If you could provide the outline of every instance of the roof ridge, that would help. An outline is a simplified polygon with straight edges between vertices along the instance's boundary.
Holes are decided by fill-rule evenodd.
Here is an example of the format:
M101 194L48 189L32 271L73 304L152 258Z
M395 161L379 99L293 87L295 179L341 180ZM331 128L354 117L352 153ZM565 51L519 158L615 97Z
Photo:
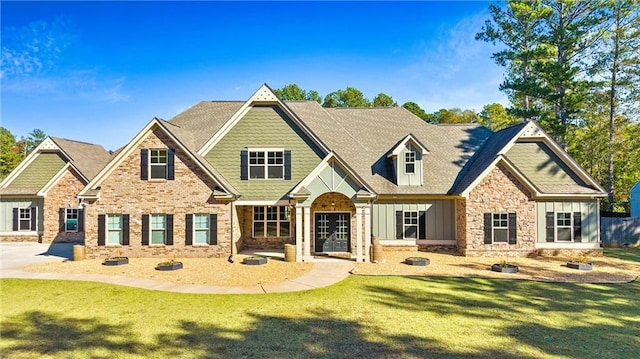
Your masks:
M94 146L98 146L103 147L102 145L88 142L71 139L60 137L52 136L48 136L55 141L56 140L61 140L73 142L81 144L91 145Z

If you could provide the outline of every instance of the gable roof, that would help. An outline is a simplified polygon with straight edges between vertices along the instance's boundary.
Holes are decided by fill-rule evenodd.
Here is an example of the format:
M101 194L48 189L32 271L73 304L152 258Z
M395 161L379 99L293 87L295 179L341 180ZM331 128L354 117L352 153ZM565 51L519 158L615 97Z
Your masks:
M0 193L7 195L34 195L43 196L62 176L70 167L87 183L99 170L107 164L111 157L109 153L101 146L89 143L49 136L38 145L9 175L0 185ZM12 183L28 170L44 156L58 155L54 158L61 162L57 167L54 162L49 170L43 173L44 178L34 178L30 181L34 184L29 188L29 184L16 186L12 186Z
M533 121L526 121L502 130L493 134L470 164L468 169L460 174L460 179L450 193L467 196L498 163L503 163L514 174L522 180L532 191L537 196L546 196L583 195L599 197L606 194L600 185L587 173ZM558 162L555 170L566 171L568 176L575 179L571 181L553 181L549 183L537 180L526 168L520 168L506 155L519 140L530 141L546 145L552 153L547 163Z
M178 126L157 118L153 118L136 136L115 155L112 159L83 189L80 193L78 197L94 197L98 195L99 191L95 191L100 185L115 169L118 165L136 149L139 143L152 133L154 129L158 128L170 137L177 146L193 159L196 164L204 170L216 184L220 186L223 192L217 192L217 195L228 196L234 196L238 194L236 190L203 158L193 151L195 141L191 132L183 130Z

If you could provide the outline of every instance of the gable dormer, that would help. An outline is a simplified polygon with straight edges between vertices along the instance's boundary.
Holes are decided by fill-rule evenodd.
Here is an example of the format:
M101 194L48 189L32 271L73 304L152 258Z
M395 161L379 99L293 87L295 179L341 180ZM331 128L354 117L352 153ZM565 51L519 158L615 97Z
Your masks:
M396 185L401 186L422 186L424 178L424 164L423 157L429 153L425 146L420 143L413 135L409 134L394 148L388 156L389 159L393 161L393 166L395 170Z

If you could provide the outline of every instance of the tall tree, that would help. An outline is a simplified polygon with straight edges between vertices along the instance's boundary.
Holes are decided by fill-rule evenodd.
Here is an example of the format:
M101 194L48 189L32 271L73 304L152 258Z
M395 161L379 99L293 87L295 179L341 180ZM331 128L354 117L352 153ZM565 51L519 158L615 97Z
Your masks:
M338 90L329 94L324 98L323 107L370 107L371 103L364 95L359 89L348 87L344 90Z
M475 123L479 122L480 118L477 113L472 110L463 110L459 108L454 108L450 109L442 109L432 114L432 117L430 117L428 122L440 124L454 124L471 123Z
M25 157L35 149L47 136L43 130L39 129L35 129L30 132L26 138L22 137L20 141L24 143L24 155Z
M395 103L392 97L383 93L380 93L374 98L373 102L373 106L376 107L394 107L398 106L396 101Z
M428 122L429 118L429 116L417 103L413 102L407 102L402 105L402 107L406 109L418 117Z
M595 55L595 60L591 69L592 74L602 77L603 81L599 82L598 91L608 91L608 146L606 153L608 154L607 179L608 202L607 210L612 211L615 199L615 169L616 125L615 120L620 112L637 118L634 108L640 98L636 87L640 81L640 18L638 0L619 0L612 3L608 9L609 25L606 30L603 40L604 46L600 47Z
M15 137L8 129L0 126L0 180L4 179L20 162L22 158L21 152L17 145Z

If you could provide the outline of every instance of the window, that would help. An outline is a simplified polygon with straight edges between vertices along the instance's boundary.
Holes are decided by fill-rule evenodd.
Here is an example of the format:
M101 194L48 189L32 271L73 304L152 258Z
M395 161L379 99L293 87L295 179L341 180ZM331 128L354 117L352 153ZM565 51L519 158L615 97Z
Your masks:
M111 245L121 245L123 237L123 220L121 215L107 215L107 239L106 244Z
M151 240L150 244L165 244L166 232L166 219L165 215L151 215Z
M284 151L249 151L249 177L252 179L284 179Z
M32 209L30 208L20 208L19 211L19 230L22 231L28 231L32 229L31 227Z
M484 244L502 243L515 244L517 243L517 213L510 213L499 212L495 213L484 213Z
M415 172L415 161L416 159L415 152L411 151L407 151L409 152L405 152L405 174L414 174Z
M560 212L556 213L557 235L557 241L571 241L572 223L571 222L572 213L566 212Z
M79 218L79 210L76 208L66 208L65 211L65 232L78 232Z
M415 239L418 237L418 211L404 211L404 238Z
M582 242L582 212L546 212L546 242Z
M493 213L492 216L493 242L504 243L508 242L508 213Z
M290 223L289 216L290 214L288 206L254 206L253 209L254 214L253 229L253 237L290 237Z
M151 149L149 152L150 158L149 162L150 168L150 179L167 179L167 150L163 149Z
M209 222L210 216L207 214L195 214L194 217L194 237L193 244L209 244Z

